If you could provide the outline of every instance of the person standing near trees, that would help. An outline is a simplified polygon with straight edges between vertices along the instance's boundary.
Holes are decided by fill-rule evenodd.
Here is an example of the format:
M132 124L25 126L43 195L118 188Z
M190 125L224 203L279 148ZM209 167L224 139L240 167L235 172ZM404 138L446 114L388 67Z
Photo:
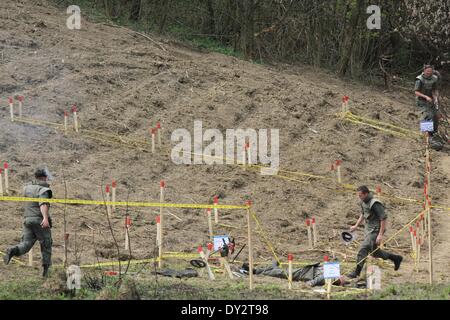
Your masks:
M439 98L438 83L438 74L434 73L434 68L430 65L425 65L422 74L416 77L415 88L416 104L420 111L422 120L425 121L433 121L433 131L431 134L430 144L432 148L439 151L443 148L442 142L440 141L437 133L439 123L437 106Z

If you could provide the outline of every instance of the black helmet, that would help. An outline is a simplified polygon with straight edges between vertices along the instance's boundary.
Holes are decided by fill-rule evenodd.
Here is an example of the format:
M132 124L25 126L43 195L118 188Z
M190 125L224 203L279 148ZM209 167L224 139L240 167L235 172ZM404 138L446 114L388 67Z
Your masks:
M48 174L46 169L44 168L38 168L37 170L36 168L35 174L35 178L39 178L48 177Z

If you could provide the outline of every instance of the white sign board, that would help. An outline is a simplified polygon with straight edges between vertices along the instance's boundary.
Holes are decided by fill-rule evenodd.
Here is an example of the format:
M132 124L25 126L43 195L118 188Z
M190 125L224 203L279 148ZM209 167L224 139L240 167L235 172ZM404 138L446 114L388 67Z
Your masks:
M223 245L224 243L223 238L228 245L229 241L229 237L228 235L224 235L222 236L214 236L214 251L216 251L220 249Z
M421 121L420 124L420 128L421 132L433 132L434 130L434 128L433 121Z
M340 264L337 262L327 262L325 263L324 264L324 278L326 279L330 279L339 278L340 276Z

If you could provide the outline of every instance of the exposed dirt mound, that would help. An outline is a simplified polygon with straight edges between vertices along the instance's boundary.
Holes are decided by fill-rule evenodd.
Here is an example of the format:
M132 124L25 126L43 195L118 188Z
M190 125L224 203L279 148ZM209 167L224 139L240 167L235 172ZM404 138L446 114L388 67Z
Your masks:
M341 191L333 181L290 174L288 178L267 176L231 165L174 165L167 151L156 155L130 147L71 135L67 137L55 130L41 126L11 122L6 97L17 95L25 95L24 116L62 124L63 114L76 102L82 128L150 140L148 130L160 120L163 128L163 150L171 150L170 133L179 128L193 131L194 120L202 120L204 129L224 130L228 128L280 129L280 164L283 169L331 177L330 164L337 159L343 160L343 181L357 185L366 184L373 188L378 184L389 194L422 199L424 144L385 134L367 126L357 126L335 117L341 106L341 96L348 95L351 99L350 108L354 113L416 130L418 121L411 92L387 92L340 80L329 74L304 67L258 65L219 54L194 51L181 45L152 36L161 46L127 29L93 23L83 18L81 30L67 30L65 22L68 15L43 1L39 5L6 0L0 3L0 50L2 54L0 80L1 105L0 122L0 160L8 161L12 169L10 177L13 194L19 194L23 184L30 179L36 165L47 164L55 177L52 186L56 198L64 198L63 170L67 181L68 198L102 200L101 185L118 180L118 200L158 202L159 198L159 179L167 182L166 201L177 203L211 203L214 195L220 194L220 203L241 204L249 197L278 254L284 257L290 251L300 260L321 259L325 251L306 252L307 236L304 221L307 216L316 216L322 248L355 255L341 244L338 234L356 221L360 211L355 194ZM93 263L98 258L111 258L115 251L102 207L67 206L70 234L70 259L78 258L82 263ZM194 252L197 246L208 241L208 226L205 210L169 209L170 215L166 215L166 251ZM156 232L153 220L159 209L129 208L133 223L130 233L134 258L147 258L153 256ZM0 251L20 240L21 210L19 203L0 203L4 218L0 228ZM433 201L448 206L449 158L445 153L433 153ZM421 205L417 203L386 201L389 218L388 237L419 213ZM63 206L57 204L51 208L54 219L54 262L61 263L63 255ZM439 251L449 252L448 242L443 242L448 225L441 226L449 211L436 210L434 223ZM220 210L221 222L237 227L245 226L245 212ZM125 208L119 207L112 220L124 255L123 220ZM409 250L409 236L406 230L387 248L406 254ZM231 232L239 248L246 240L246 229L217 227L216 234ZM270 260L270 251L265 243L255 240L255 260ZM410 258L406 257L404 271L388 281L411 280ZM438 278L448 280L448 261L437 265ZM415 278L426 281L426 272L422 272Z

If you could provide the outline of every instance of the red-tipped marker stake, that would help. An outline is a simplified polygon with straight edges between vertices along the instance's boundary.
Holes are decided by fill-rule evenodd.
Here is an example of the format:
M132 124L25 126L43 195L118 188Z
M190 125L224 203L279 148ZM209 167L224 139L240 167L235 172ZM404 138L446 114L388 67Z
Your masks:
M249 164L250 165L252 164L252 160L251 153L250 143L246 143L245 148L247 152L248 165Z
M14 112L13 103L13 99L14 98L10 97L9 96L8 101L10 109L10 113L11 121L14 122Z
M160 215L156 216L156 220L157 230L156 240L158 248L161 246L160 227L160 216L158 216Z
M155 151L155 138L156 130L155 128L151 128L152 144L152 152L154 155Z
M208 274L210 280L215 280L215 277L212 271L208 262L208 258L207 257L203 251L202 245L198 247L198 252L201 258L204 262L206 265L206 267Z
M218 208L214 208L214 213L215 221L216 225L219 221L218 214ZM218 205L218 196L214 196L214 200L213 200L215 205Z
M75 103L72 107L72 111L74 118L74 126L75 132L79 133L78 119L77 112L78 114L78 109Z
M9 166L7 162L5 162L4 165L5 184L5 190L6 194L9 194Z
M378 199L381 199L381 193L382 191L381 186L377 186L376 188L376 192Z
M125 250L129 250L129 231L131 224L131 218L130 216L126 216L125 219Z
M247 158L246 144L245 144L243 149L242 152L242 160L243 170L246 170L246 156Z

